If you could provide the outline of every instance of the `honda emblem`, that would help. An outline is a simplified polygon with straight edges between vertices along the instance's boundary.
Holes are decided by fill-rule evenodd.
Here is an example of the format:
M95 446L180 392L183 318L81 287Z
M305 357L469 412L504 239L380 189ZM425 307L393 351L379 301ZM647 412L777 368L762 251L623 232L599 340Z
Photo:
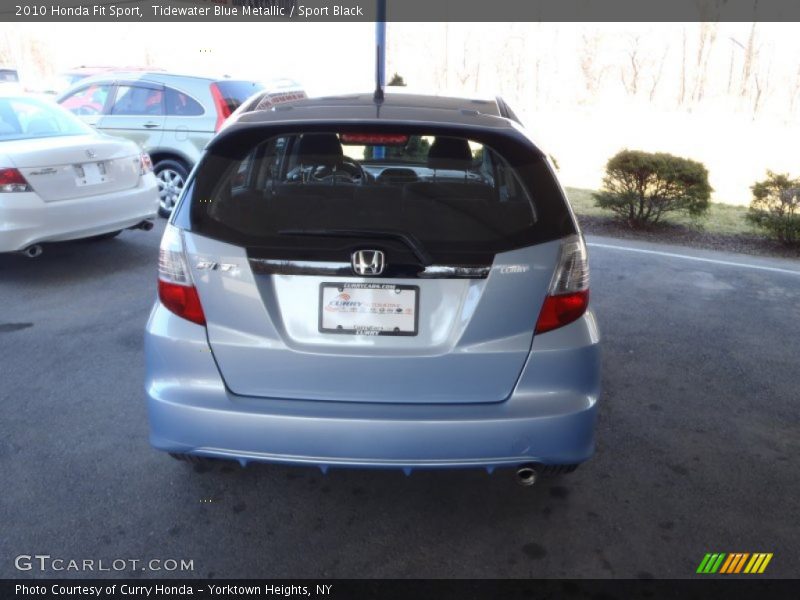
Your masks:
M383 272L385 265L385 257L383 252L378 250L360 250L352 253L352 266L354 271L357 275L368 276L375 276L379 275Z

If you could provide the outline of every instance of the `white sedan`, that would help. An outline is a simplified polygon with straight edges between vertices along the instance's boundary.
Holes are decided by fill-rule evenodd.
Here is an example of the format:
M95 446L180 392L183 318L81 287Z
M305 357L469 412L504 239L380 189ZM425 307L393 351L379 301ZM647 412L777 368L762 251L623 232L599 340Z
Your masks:
M133 142L99 133L57 105L37 98L20 95L0 95L0 252L22 252L32 258L42 253L41 243L88 238L111 238L125 228L150 229L158 206L158 191L149 156Z

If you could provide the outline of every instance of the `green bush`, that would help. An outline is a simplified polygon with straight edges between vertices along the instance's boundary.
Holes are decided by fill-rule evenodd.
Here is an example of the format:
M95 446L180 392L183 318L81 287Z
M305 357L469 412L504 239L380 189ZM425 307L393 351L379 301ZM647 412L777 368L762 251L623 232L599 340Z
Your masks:
M766 231L772 237L786 244L796 244L800 242L800 179L791 179L788 174L778 174L768 171L766 180L755 183L751 188L753 196L747 216L748 220Z
M698 162L664 153L651 153L624 149L608 161L601 191L594 194L597 206L610 210L633 225L659 222L666 213L681 211L696 217L708 211L711 188L708 181L708 172L704 165Z

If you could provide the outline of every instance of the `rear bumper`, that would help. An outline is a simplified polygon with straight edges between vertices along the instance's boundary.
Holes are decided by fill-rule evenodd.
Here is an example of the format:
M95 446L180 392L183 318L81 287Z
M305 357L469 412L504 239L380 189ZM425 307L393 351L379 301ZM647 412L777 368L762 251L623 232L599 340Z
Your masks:
M65 241L89 237L131 227L144 220L153 218L156 214L158 203L157 185L153 174L147 174L136 188L94 196L61 201L45 202L34 192L0 194L0 252L13 252L37 243Z
M528 362L512 396L503 403L434 405L282 400L236 396L226 390L207 344L204 328L178 318L157 304L151 315L146 335L147 391L152 445L159 450L249 461L260 461L331 466L409 468L514 466L527 463L578 464L592 456L599 385L599 351L597 331L592 313L567 327L538 337Z

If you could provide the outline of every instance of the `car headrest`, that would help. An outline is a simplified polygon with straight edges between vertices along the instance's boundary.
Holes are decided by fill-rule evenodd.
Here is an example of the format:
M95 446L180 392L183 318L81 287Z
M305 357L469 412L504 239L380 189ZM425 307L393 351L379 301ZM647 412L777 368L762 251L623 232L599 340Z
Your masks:
M472 166L473 160L472 153L466 139L460 138L437 137L434 141L429 150L427 161L428 167L434 169L457 170L467 170Z
M316 165L333 166L341 162L343 155L343 150L336 134L304 134L299 141L298 150L298 159L301 164L308 165Z

